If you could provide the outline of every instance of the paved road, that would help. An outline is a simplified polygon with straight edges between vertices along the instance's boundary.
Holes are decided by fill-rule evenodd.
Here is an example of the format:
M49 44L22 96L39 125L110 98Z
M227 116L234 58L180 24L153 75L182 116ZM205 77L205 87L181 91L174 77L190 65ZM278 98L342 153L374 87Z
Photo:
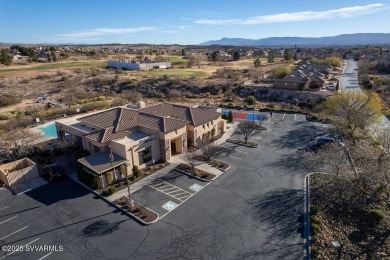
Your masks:
M343 73L341 79L340 83L341 91L357 91L362 92L362 91L359 86L357 70L357 62L353 60L344 60L348 63L347 64ZM389 119L385 116L383 116L380 121L378 127L378 129L390 129L390 123Z
M302 233L303 199L303 177L306 173L298 149L303 148L316 137L329 133L328 125L307 122L302 115L287 114L283 120L283 114L275 113L272 119L263 123L271 128L253 139L260 143L260 148L248 148L227 143L222 144L220 159L230 163L232 168L198 192L158 222L149 226L142 226L125 216L71 180L49 184L23 194L16 196L6 189L0 190L0 245L64 245L64 251L51 253L47 252L16 252L11 255L0 254L0 259L38 259L111 259L302 259L304 254ZM173 183L184 188L181 181Z

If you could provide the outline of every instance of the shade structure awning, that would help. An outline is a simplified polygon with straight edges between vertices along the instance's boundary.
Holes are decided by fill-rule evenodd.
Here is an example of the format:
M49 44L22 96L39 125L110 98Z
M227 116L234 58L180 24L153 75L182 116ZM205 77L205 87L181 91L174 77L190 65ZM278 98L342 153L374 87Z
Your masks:
M89 169L98 174L108 171L123 164L127 162L128 161L124 158L118 155L113 153L113 159L111 162L110 154L111 153L109 151L105 152L100 152L80 159L77 161Z

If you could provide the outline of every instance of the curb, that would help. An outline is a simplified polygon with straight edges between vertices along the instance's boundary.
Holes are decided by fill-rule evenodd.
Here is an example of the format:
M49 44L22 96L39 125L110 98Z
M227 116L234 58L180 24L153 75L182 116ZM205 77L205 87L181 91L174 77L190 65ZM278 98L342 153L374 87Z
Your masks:
M157 215L156 221L155 219L154 221L147 223L135 216L131 213L123 209L119 206L101 195L83 183L68 175L70 179L77 183L81 185L85 188L89 190L101 199L107 203L121 211L122 213L126 215L143 225L149 225L154 223L158 221L160 217L159 218L159 214L153 211L148 208L146 208Z
M245 146L249 148L258 148L259 147L259 143L257 146L252 146L245 144L236 142L229 139L227 139L226 142L232 143L238 145Z
M304 177L304 189L303 187L304 195L304 230L303 234L304 240L304 259L307 260L311 259L311 246L310 225L310 176L314 173L312 172L307 174Z
M212 180L206 180L198 177L189 173L176 168L173 170L179 171L179 172L184 174L188 176L196 179L203 182L209 182Z

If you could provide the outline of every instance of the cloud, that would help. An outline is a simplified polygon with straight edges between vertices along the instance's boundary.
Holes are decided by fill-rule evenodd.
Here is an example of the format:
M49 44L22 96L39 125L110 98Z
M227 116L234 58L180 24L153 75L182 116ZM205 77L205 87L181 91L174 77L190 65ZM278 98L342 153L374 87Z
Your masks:
M146 31L156 29L153 27L139 27L137 28L99 28L86 31L70 33L62 34L59 35L59 37L72 38L88 38L97 36L108 35L128 34Z
M366 14L374 13L379 11L383 9L384 4L378 3L363 6L359 6L347 7L338 9L322 11L309 11L290 13L284 13L269 15L246 18L247 19L235 19L213 20L197 20L193 22L197 24L210 25L249 25L266 24L275 23L294 22L316 20L320 20L340 18L347 18L354 17Z

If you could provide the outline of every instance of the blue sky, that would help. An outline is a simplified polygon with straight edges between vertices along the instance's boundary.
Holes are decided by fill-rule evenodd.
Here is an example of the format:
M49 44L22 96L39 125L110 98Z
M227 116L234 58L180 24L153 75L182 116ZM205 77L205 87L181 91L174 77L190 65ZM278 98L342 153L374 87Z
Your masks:
M350 33L377 32L390 33L390 0L379 1L357 0L342 1L338 0L315 1L311 0L170 0L146 0L140 1L120 0L41 0L37 1L29 0L0 0L1 11L0 20L0 42L17 43L138 43L161 44L196 44L210 40L216 40L224 37L233 38L245 38L256 39L270 37L292 36L311 37L329 36Z

